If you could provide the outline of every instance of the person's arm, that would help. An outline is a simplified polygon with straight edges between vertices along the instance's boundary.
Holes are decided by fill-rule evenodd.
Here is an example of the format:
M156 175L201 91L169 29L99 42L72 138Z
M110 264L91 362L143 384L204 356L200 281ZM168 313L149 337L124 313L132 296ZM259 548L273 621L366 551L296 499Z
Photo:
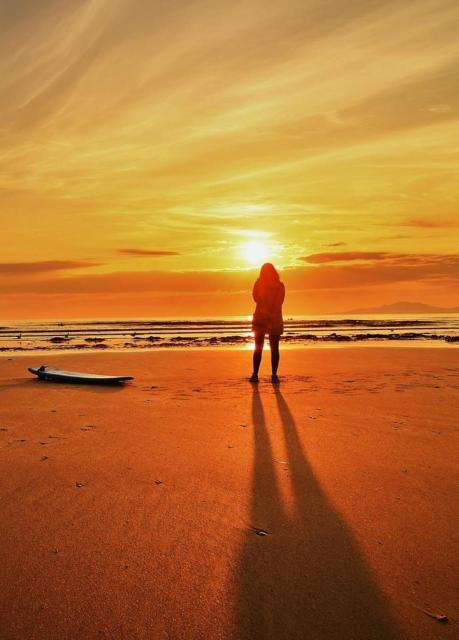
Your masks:
M281 281L278 296L278 303L280 307L283 303L285 299L285 286Z
M253 288L252 295L253 299L256 303L259 302L259 281L257 280L254 285Z

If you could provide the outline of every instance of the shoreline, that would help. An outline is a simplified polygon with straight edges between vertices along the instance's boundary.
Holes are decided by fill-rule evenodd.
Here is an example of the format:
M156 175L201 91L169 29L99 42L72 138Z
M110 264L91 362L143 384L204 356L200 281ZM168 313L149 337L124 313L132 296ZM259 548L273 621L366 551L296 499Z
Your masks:
M42 322L23 322L13 326L0 326L0 353L64 352L103 351L109 349L116 351L135 350L230 347L250 348L253 339L250 319L233 319L216 318L212 319L166 320L138 320ZM459 343L459 315L452 317L441 316L424 318L414 317L367 318L363 319L349 317L289 319L285 320L282 341L284 348L329 344L362 344L375 343L379 344L434 343Z
M57 348L50 347L16 350L10 350L0 349L0 358L5 357L9 358L22 356L27 357L33 357L45 354L52 354L56 356L115 354L129 354L157 352L218 352L236 351L249 352L253 350L253 342L234 345L222 344L217 346L213 345L185 345L133 347L125 348L108 347L103 348L97 347L77 348ZM399 348L404 349L412 348L429 349L454 349L459 343L440 340L374 340L349 342L350 341L312 341L306 344L302 343L295 343L281 342L281 351L336 349L395 349ZM266 339L265 351L269 351L269 343Z

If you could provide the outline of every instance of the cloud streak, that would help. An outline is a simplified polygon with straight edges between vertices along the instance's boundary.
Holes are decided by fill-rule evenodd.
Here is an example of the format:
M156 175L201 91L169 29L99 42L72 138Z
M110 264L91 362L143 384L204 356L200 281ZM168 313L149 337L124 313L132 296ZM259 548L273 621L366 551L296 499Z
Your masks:
M82 261L75 261L55 260L53 261L19 262L5 263L0 263L0 274L8 276L26 276L45 273L48 272L56 272L93 267L101 266L101 263Z
M424 229L440 229L459 228L459 221L449 220L427 219L415 218L411 218L402 223L402 226L407 226Z
M345 262L350 261L369 261L386 260L394 257L394 254L383 252L365 252L356 251L352 252L325 252L301 257L300 259L306 262L313 263Z
M299 258L306 262L318 264L325 263L335 263L361 261L375 263L381 262L403 264L433 264L444 263L449 264L459 259L459 254L409 254L389 252L371 252L350 251L346 252L328 252L313 254Z
M320 254L320 259L310 266L285 269L281 274L288 290L303 291L327 289L336 291L384 284L447 281L451 283L459 283L459 255L447 255L385 254L375 253L361 257L339 254ZM7 280L0 282L0 293L26 292L30 293L83 294L149 292L159 292L163 294L173 294L184 293L197 295L227 293L247 292L249 301L253 282L259 270L229 271L187 271L179 272L154 270L150 271L122 271L113 273L87 274L46 278L31 282L26 278L19 282L12 283ZM356 260L363 260L362 264L352 264Z
M135 256L140 257L161 257L176 256L180 254L174 251L160 250L134 249L130 249L119 249L118 253L125 255Z

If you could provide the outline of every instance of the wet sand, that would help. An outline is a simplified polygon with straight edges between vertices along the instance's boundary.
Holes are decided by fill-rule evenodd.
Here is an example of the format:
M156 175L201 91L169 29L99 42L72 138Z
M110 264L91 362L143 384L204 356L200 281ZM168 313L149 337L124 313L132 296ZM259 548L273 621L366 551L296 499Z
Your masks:
M456 638L459 634L457 588L459 569L458 467L459 350L441 348L291 348L282 354L280 387L270 385L266 353L260 384L252 388L243 377L249 370L249 351L170 351L57 355L47 354L47 363L63 368L135 376L135 382L123 388L79 386L38 382L25 369L42 364L43 356L0 357L0 636L1 640L184 639L379 640ZM448 616L443 623L431 616Z

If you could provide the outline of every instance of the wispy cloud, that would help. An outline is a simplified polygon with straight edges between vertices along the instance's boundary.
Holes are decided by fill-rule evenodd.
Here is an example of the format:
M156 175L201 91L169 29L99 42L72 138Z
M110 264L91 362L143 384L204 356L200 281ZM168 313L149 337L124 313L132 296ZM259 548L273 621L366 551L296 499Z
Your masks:
M397 268L420 267L432 270L432 275L437 273L438 267L446 275L448 275L448 269L452 268L451 275L456 272L456 269L459 264L459 254L410 254L390 252L369 252L352 251L348 252L327 252L308 255L301 258L304 262L314 264L328 264L339 265L343 263L354 262L360 262L362 269L367 269L369 265L381 271L381 272L389 266L396 266Z
M53 261L20 262L0 263L0 274L14 276L25 276L47 272L56 272L84 268L101 266L101 263L90 262L86 261L70 261L57 260Z
M459 220L443 219L444 220L433 218L430 219L426 218L410 218L402 223L401 222L402 226L407 226L421 228L426 228L428 229L433 228L446 229L450 228L459 227Z
M350 253L341 254L319 254L310 257L310 265L285 269L281 273L288 290L301 291L327 289L337 291L366 286L405 282L433 282L438 281L459 282L459 255L405 254L370 252L362 254ZM186 293L201 296L205 294L233 293L243 291L249 292L259 270L229 271L156 271L127 271L48 277L31 282L25 277L19 282L10 282L7 278L0 282L0 292L40 292L68 294L82 293L93 294L106 293L159 292L166 294Z
M126 249L119 249L118 253L125 255L135 256L142 257L159 257L176 256L180 255L178 252L165 250L153 250L128 248Z
M299 258L305 262L314 263L345 262L350 261L365 261L386 260L398 254L392 254L384 252L366 252L355 251L351 252L328 252L313 254L305 256Z

